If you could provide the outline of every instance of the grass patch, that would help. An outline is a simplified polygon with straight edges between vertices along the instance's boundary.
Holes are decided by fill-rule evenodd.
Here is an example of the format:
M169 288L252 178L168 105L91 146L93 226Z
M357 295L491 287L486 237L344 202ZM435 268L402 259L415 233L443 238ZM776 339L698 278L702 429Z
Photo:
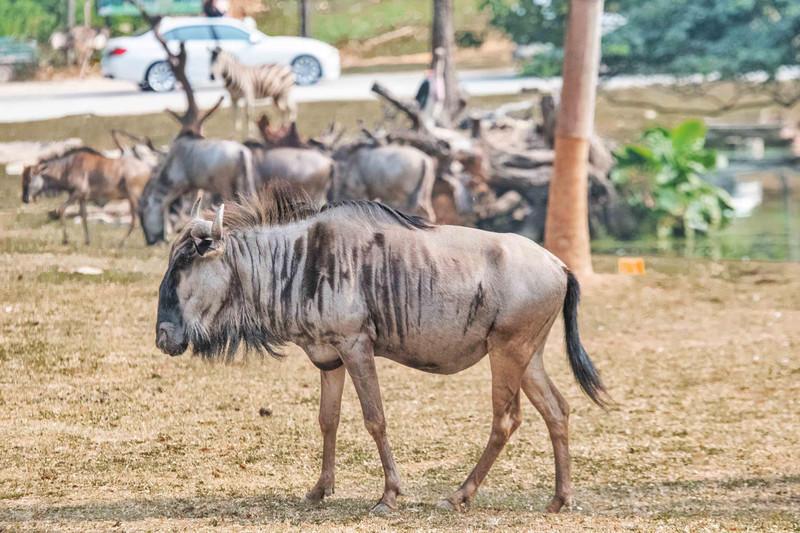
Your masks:
M60 271L56 266L50 269L39 273L36 278L38 282L45 284L50 284L59 285L67 283L92 284L101 283L128 284L133 284L145 279L145 275L139 272L131 272L112 270L106 270L99 274L83 274L76 272L70 272Z

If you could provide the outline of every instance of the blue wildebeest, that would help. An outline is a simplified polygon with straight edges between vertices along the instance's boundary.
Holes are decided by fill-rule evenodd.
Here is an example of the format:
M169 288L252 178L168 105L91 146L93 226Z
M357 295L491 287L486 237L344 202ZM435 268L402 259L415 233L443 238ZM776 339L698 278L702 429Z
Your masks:
M431 157L414 147L403 145L372 145L358 143L337 149L332 155L337 164L330 195L333 201L368 199L373 200L377 199L391 207L425 217L434 222L436 218L432 203L432 194L435 181L435 162Z
M147 243L152 244L165 239L171 232L169 213L173 203L181 197L190 192L201 190L229 199L238 195L255 194L255 182L252 155L249 149L241 143L229 140L209 139L183 131L173 142L163 162L145 188L139 205L139 215Z
M222 205L212 221L195 216L174 242L160 288L155 342L163 352L177 356L191 347L195 353L208 357L231 357L240 345L277 356L281 345L291 341L301 346L321 373L320 423L323 435L322 474L306 498L316 502L333 492L336 435L345 373L350 375L360 401L366 426L377 445L385 475L385 491L373 510L380 513L395 508L401 484L388 440L374 357L385 357L415 369L447 375L467 369L488 354L491 366L493 420L489 441L479 461L460 488L442 502L447 508L462 509L469 503L501 450L521 422L521 391L544 417L554 448L557 488L546 510L557 512L571 497L567 404L544 371L543 348L553 322L563 312L569 362L576 379L591 399L602 405L604 388L595 367L580 342L577 319L579 284L560 260L533 242L515 234L498 234L459 226L433 226L422 220L374 202L350 202L318 208L305 195L279 188L272 188L225 211Z
M255 173L262 185L268 184L275 179L289 182L303 189L315 201L322 203L327 199L329 189L332 183L335 165L332 159L319 151L310 148L294 147L269 147L257 142L246 141L244 144L249 148L252 154Z

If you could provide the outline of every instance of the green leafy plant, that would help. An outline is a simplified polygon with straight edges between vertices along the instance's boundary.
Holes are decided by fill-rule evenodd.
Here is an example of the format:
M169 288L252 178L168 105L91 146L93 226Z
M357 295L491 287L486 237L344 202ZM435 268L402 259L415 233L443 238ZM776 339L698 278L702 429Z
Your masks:
M705 147L706 126L699 120L688 120L671 129L657 127L646 130L638 143L627 145L616 151L615 156L617 164L611 175L612 180L642 221L644 231L655 231L660 239L674 235L692 237L697 233L708 233L724 226L730 219L733 213L729 195L723 190L702 179L703 174L713 170L717 167L717 153Z
M550 77L556 77L561 75L561 70L563 62L563 49L559 48L550 48L542 51L533 56L530 60L523 64L521 74L525 76Z

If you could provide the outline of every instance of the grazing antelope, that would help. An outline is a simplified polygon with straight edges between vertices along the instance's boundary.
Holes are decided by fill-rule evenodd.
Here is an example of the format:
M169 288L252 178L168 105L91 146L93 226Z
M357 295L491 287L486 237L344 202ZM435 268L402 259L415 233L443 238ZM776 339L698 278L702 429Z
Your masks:
M90 240L87 221L86 202L90 201L102 207L109 201L127 199L131 209L131 221L128 231L120 244L124 243L135 227L135 217L139 199L152 171L149 165L132 156L124 156L115 159L106 157L89 147L80 147L69 150L61 155L49 158L25 169L22 182L22 200L26 203L36 199L39 195L54 191L68 192L68 199L56 210L62 226L64 245L68 242L65 220L65 210L70 204L78 202L83 226L85 244L89 244Z
M170 235L172 230L169 214L173 203L187 193L202 190L226 199L231 199L238 195L252 195L256 190L252 156L249 149L242 144L234 141L204 138L184 131L174 140L164 161L147 185L143 193L138 210L147 244L154 244Z
M234 119L234 127L237 132L240 128L239 115L239 102L242 97L245 101L245 120L249 131L252 135L253 125L250 119L256 99L270 98L281 113L283 120L294 121L296 116L296 106L291 97L291 90L295 83L294 74L289 66L275 64L255 66L250 66L240 63L235 56L217 47L211 53L211 79L221 78L224 82L232 103Z
M546 373L543 361L545 343L554 321L563 314L568 359L575 378L591 400L602 405L604 386L580 339L577 318L579 283L562 262L548 251L520 235L494 233L458 226L435 226L381 204L363 201L318 207L303 193L275 187L226 210L221 205L213 221L195 216L174 242L159 292L155 342L160 350L175 357L189 349L204 357L232 357L240 346L277 356L288 341L301 346L322 375L319 419L323 435L322 473L306 499L317 502L334 492L336 436L345 377L348 373L359 397L366 427L377 445L385 476L384 494L372 510L382 513L394 508L402 487L388 439L375 358L384 357L414 369L448 375L468 369L488 354L490 360L493 417L489 442L475 467L461 486L442 503L446 508L464 509L522 419L521 398L525 394L545 420L555 454L555 493L546 509L557 513L572 497L568 443L568 405Z

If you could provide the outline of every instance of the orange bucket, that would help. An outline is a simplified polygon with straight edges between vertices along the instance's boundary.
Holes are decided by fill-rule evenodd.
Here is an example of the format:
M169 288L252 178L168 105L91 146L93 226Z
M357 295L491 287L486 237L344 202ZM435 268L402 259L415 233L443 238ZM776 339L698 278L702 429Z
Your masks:
M618 260L618 273L628 275L641 275L645 274L645 263L643 258L639 257L620 257Z

